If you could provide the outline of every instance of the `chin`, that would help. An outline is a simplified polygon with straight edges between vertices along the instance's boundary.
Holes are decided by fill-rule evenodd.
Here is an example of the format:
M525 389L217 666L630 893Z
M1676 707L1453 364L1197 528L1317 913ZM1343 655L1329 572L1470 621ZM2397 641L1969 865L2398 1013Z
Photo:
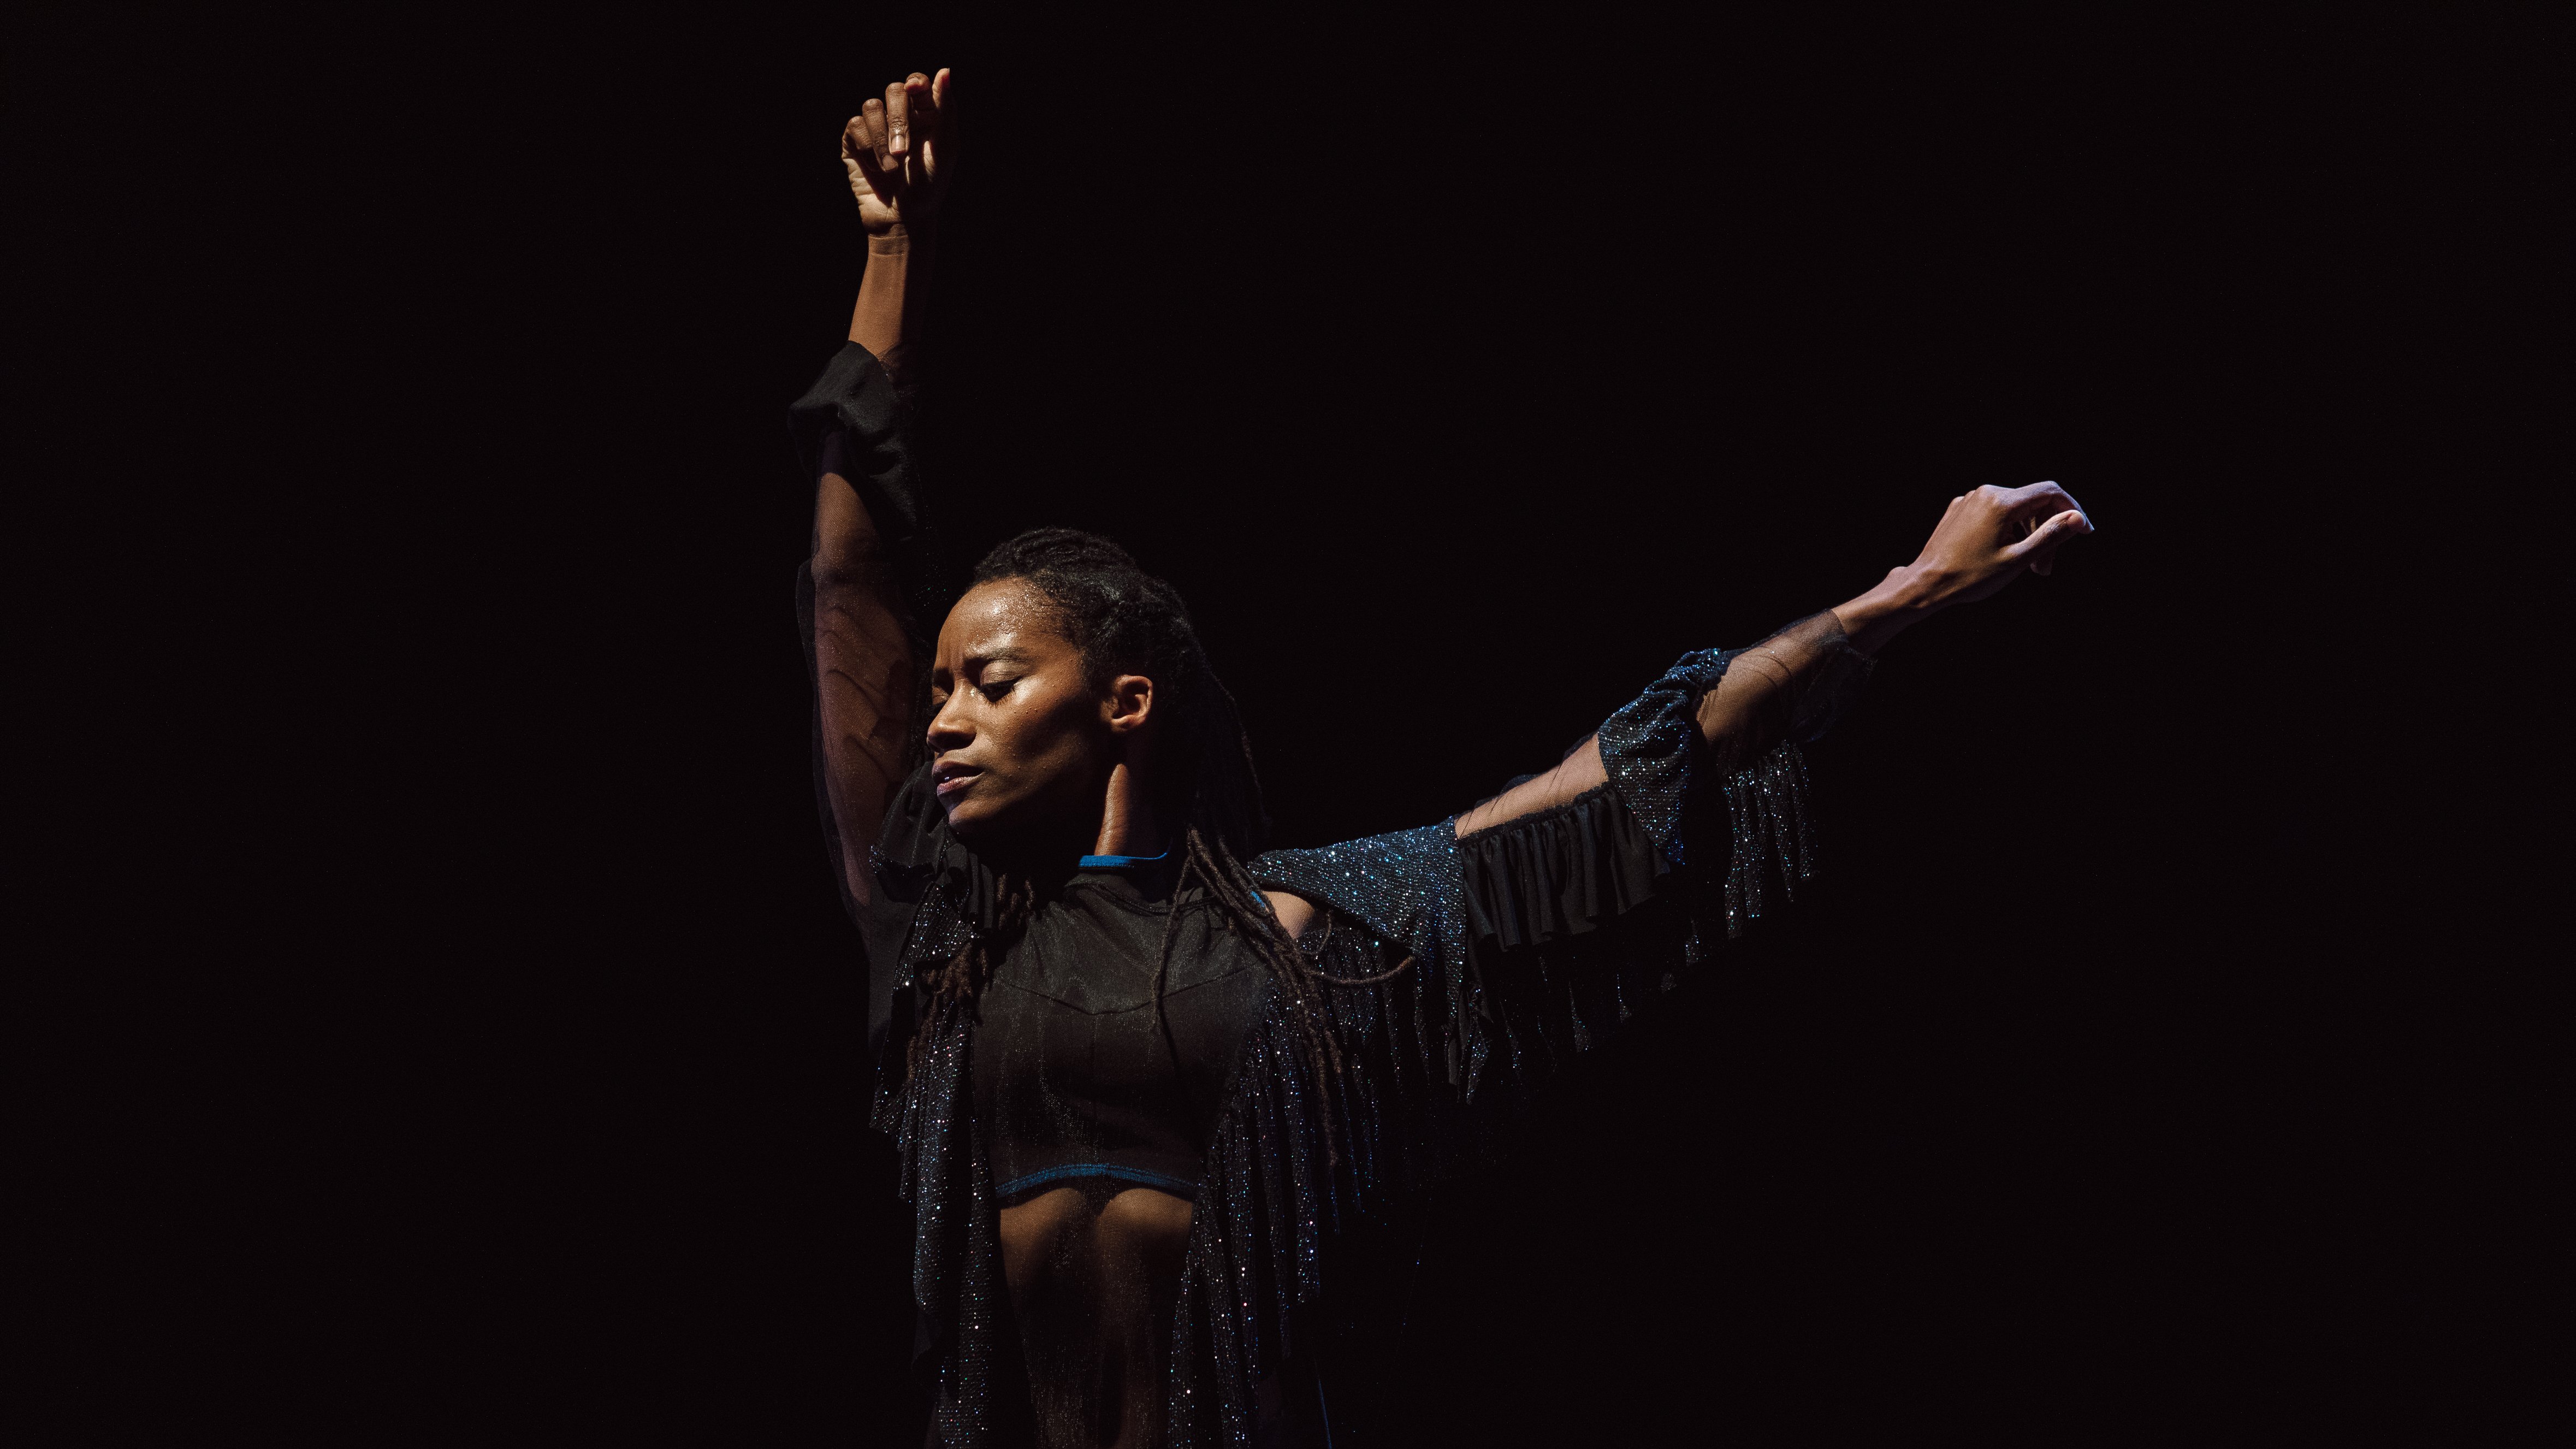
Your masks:
M951 832L961 840L971 844L987 842L995 836L993 816L996 812L983 802L970 799L952 805L942 802L943 816Z
M1057 817L1038 802L1022 797L998 800L971 797L953 804L941 802L946 825L955 837L983 855L1021 851L1063 833L1054 827Z

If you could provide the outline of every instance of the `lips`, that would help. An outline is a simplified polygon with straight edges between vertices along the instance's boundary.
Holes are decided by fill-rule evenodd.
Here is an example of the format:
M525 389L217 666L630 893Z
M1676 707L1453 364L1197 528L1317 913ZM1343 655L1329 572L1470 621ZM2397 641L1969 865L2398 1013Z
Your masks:
M963 790L983 773L979 767L954 763L936 765L932 772L935 794L944 800Z

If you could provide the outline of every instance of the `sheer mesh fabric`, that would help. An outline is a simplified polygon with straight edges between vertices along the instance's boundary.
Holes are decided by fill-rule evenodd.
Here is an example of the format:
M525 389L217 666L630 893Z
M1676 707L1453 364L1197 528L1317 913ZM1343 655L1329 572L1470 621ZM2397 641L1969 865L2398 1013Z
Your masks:
M1018 1380L1036 1442L1046 1446L1159 1444L1178 1277L1210 1121L1229 1092L1226 1076L1265 999L1267 973L1202 902L1184 899L1159 1038L1150 1025L1153 978L1169 904L1155 879L1086 871L1046 896L984 992L969 1051L973 1110L1001 1207L999 1228ZM1663 872L1652 845L1608 782L1590 738L1555 773L1497 797L1517 813L1458 842L1474 937L1493 948L1605 930L1654 898ZM1714 725L1710 751L1735 760L1756 756L1800 725L1806 688L1823 673L1839 634L1829 616L1765 642L1772 653L1733 689L1710 688L1693 715ZM886 868L862 913L871 942L901 939L894 922L918 893ZM938 836L936 804L909 788L888 812L887 836ZM1264 1420L1314 1420L1309 1384L1263 1384ZM1509 969L1491 984L1512 995Z
M927 535L895 398L876 361L854 346L798 406L798 443L820 487L816 557L800 578L800 612L815 685L816 791L852 913L868 948L871 1040L881 1043L879 1124L903 1142L921 1226L916 1282L931 1370L943 1375L941 1431L961 1442L1017 1442L1025 1422L1043 1445L1154 1445L1166 1436L1164 1388L1193 1363L1167 1365L1192 1220L1239 1247L1291 1225L1282 1204L1252 1196L1193 1202L1225 1154L1211 1144L1271 998L1267 974L1247 948L1186 899L1158 1033L1150 1007L1163 924L1172 908L1151 879L1070 880L1048 895L997 969L976 1018L947 1036L944 1061L965 1067L907 1094L902 1047L914 1034L912 972L991 924L988 873L948 839L922 771L908 771L920 681L907 656L941 609L935 573L913 558ZM1601 735L1447 825L1432 827L1449 890L1464 882L1461 930L1490 966L1491 995L1429 1011L1435 1026L1490 1012L1499 1054L1585 1048L1586 1023L1625 1020L1636 985L1613 972L1594 983L1579 970L1583 952L1619 958L1658 930L1688 926L1679 907L1659 901L1685 840L1727 843L1680 825L1679 802L1764 761L1776 743L1819 736L1866 670L1829 612L1798 621L1746 652L1693 655L1664 680L1665 760L1696 756L1688 770L1642 763L1610 724L1616 762L1605 766ZM1358 977L1400 966L1409 939L1449 994L1477 977L1421 940L1340 913L1320 886L1268 878L1325 904L1316 921L1374 942ZM1406 1000L1410 1021L1386 1027L1472 1094L1487 1038L1424 1038L1426 969L1367 990ZM1293 1352L1257 1386L1257 1435L1322 1443L1320 1401L1296 1381ZM973 1273L946 1272L999 1236L1004 1313L986 1316ZM822 538L829 511L853 509L879 553L834 558ZM1353 1104L1414 1090L1363 1065ZM1382 882L1345 882L1359 893L1402 894ZM1742 818L1733 853L1748 856Z
M1160 1444L1165 1358L1197 1178L1237 1045L1260 1005L1267 974L1197 890L1175 904L1155 897L1169 882L1129 872L1082 872L1040 904L984 994L973 1050L975 1112L984 1125L999 1200L1004 1270L1019 1331L1037 1440L1043 1447ZM1164 928L1175 908L1181 915L1158 1025L1152 1002Z
M1729 655L1727 671L1701 699L1694 713L1717 775L1734 774L1785 740L1815 738L1846 699L1849 685L1867 672L1867 664L1851 648L1835 613L1824 611L1792 623L1755 646Z
M1834 612L1824 611L1793 623L1751 648L1730 653L1722 677L1700 698L1694 714L1715 774L1730 775L1788 738L1814 738L1843 699L1842 684L1867 667L1852 651ZM1520 780L1458 818L1455 829L1461 839L1518 819L1564 808L1609 782L1596 735L1581 742L1552 770Z

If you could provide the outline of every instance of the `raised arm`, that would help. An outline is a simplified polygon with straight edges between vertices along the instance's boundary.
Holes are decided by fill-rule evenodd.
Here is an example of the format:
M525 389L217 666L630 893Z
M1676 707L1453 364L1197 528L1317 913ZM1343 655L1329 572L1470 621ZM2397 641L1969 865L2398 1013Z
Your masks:
M1715 686L1702 695L1694 714L1700 733L1721 775L1753 761L1792 732L1810 689L1844 650L1870 656L1906 627L1952 605L1989 597L2025 571L2046 574L2058 545L2092 528L2073 498L2053 482L2016 489L1984 487L1954 498L1915 562L1893 569L1877 587L1830 610L1808 617L1733 657ZM1520 784L1458 818L1459 837L1565 804L1608 781L1597 738L1587 740L1551 771Z
M846 350L797 409L798 437L817 480L809 580L820 783L826 796L841 876L853 902L865 907L874 892L868 860L890 798L903 778L916 676L915 641L934 621L919 619L905 554L922 533L902 409L896 394L920 312L946 120L949 74L944 68L935 79L917 74L890 87L844 127L841 155L868 234L868 255Z

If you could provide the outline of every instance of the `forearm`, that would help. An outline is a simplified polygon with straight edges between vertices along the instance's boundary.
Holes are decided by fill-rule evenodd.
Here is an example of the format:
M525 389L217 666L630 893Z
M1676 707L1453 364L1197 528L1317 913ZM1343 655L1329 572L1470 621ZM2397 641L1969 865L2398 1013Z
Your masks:
M1893 568L1879 585L1831 610L1852 648L1864 655L1871 655L1905 629L1951 603L1940 581L1919 564Z
M1757 644L1732 655L1722 677L1700 697L1693 709L1694 721L1718 772L1725 775L1745 766L1791 735L1800 720L1801 708L1827 671L1856 648L1837 610L1826 611L1798 620Z
M1966 598L1985 581L1968 571L1946 565L1927 550L1927 557L1893 569L1875 587L1827 611L1804 619L1732 659L1726 674L1701 700L1695 713L1701 732L1723 771L1735 769L1759 756L1789 734L1811 689L1839 655L1871 656L1908 627Z
M901 373L908 345L919 325L918 301L928 279L928 248L925 238L900 224L868 237L868 255L848 337L878 358L890 374Z
M1812 615L1731 656L1724 673L1687 707L1712 766L1719 775L1732 774L1790 736L1802 721L1802 707L1839 658L1850 668L1851 643L1836 609ZM1518 784L1457 819L1455 832L1462 837L1512 820L1567 804L1609 780L1599 735L1574 748L1554 769ZM1865 622L1882 622L1888 605L1875 600L1861 615Z

